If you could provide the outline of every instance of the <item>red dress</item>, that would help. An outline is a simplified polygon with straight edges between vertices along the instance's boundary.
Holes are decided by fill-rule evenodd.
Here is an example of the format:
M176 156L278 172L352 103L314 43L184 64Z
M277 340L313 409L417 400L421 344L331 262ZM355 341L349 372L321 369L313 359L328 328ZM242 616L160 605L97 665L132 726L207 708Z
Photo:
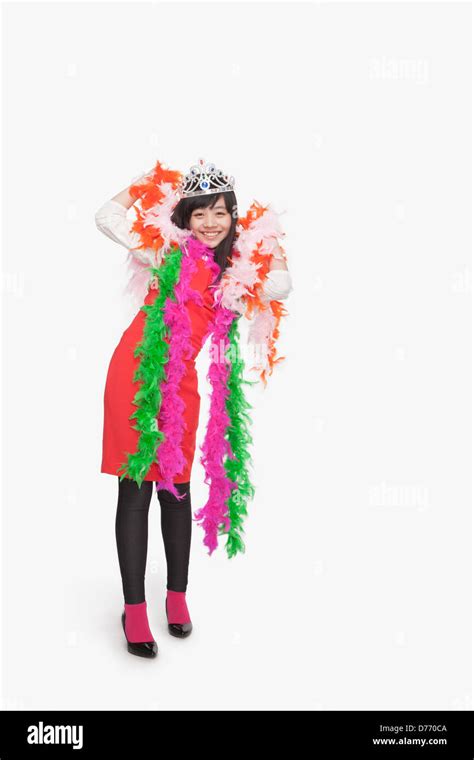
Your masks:
M145 311L139 310L132 322L124 332L111 358L107 375L104 396L103 449L101 472L119 476L117 470L126 462L127 454L136 452L140 433L131 426L137 423L135 419L128 419L138 409L133 403L133 398L141 386L141 381L133 382L134 374L140 362L140 358L133 355L135 347L142 338L146 317ZM190 481L196 441L196 435L199 419L200 399L195 361L210 327L210 323L214 316L213 299L213 291L209 289L213 276L212 272L202 259L198 259L196 271L191 276L190 287L200 292L203 298L203 304L199 305L190 300L186 305L191 322L191 340L193 351L191 358L185 360L185 369L180 386L180 396L185 404L184 419L186 424L183 437L182 448L186 464L182 473L174 479L174 483L185 483ZM162 476L156 460L150 467L144 479L148 481L158 481ZM149 288L144 304L152 304L158 295L158 290Z

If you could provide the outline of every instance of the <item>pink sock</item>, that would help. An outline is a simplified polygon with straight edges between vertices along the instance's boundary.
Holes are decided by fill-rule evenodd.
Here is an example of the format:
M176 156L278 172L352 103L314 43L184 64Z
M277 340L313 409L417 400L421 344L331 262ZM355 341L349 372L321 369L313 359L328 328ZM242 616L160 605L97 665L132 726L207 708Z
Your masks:
M168 623L175 623L182 624L191 622L191 620L186 602L186 592L178 592L167 589L166 605L168 618Z
M124 604L125 612L126 616L125 621L125 631L126 637L130 643L145 642L150 642L154 640L152 633L149 626L147 614L147 602L146 601L136 604Z

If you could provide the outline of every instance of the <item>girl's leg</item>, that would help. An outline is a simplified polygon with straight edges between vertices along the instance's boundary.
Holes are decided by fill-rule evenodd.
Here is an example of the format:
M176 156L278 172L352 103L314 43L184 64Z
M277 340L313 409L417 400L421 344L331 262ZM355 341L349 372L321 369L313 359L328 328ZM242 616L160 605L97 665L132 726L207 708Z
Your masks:
M192 519L190 489L190 483L176 484L179 494L187 493L186 497L180 501L170 492L165 489L161 489L157 492L161 510L161 526L167 563L167 589L177 592L185 592L187 588L192 528Z
M153 481L143 481L141 487L133 480L125 478L121 481L118 477L119 485L118 500L115 527L117 548L124 596L125 622L125 631L127 639L131 642L145 642L154 640L148 624L145 596L145 575L148 539L148 516L153 486Z
M180 501L170 492L165 489L157 491L161 509L161 526L167 563L167 591L166 604L168 623L191 623L186 601L185 594L187 588L192 529L192 511L190 491L190 482L175 485L178 492L187 494L185 498Z
M134 480L124 478L119 484L119 489L115 528L117 546L125 603L132 604L142 603L145 599L145 572L147 555L148 533L148 517L153 485L153 481L143 481L140 489Z

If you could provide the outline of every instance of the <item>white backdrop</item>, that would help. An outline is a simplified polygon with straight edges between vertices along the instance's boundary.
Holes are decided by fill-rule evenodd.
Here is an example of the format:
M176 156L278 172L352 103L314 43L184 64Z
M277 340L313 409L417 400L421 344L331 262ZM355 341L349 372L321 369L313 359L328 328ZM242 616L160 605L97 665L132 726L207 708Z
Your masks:
M3 293L5 310L3 392L4 406L2 620L4 709L471 710L470 315L471 293L470 247L471 145L469 4L205 3L92 3L6 3L3 8ZM100 473L104 386L110 356L135 312L123 297L126 251L96 231L93 215L99 206L159 160L184 172L201 156L234 174L240 213L255 199L284 212L285 246L294 286L281 327L281 349L287 358L276 369L267 389L252 389L254 480L257 490L246 521L246 553L229 561L223 545L209 558L200 526L194 525L187 600L195 631L183 642L168 636L164 608L166 569L156 494L151 505L146 589L150 621L160 652L152 662L128 655L120 620L123 598L115 541L116 478ZM198 443L202 442L208 406L206 348L198 359L202 404ZM192 480L193 511L203 505L207 491L197 453Z

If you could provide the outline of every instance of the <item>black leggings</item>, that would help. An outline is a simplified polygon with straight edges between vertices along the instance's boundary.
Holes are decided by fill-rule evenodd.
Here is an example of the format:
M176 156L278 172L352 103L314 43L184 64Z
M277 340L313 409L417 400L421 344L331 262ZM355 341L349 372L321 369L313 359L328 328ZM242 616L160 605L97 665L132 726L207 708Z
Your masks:
M143 481L141 487L133 480L125 478L121 481L118 477L119 488L115 530L120 569L125 603L134 604L145 601L145 574L148 540L148 517L154 481ZM157 491L161 510L161 527L167 564L167 589L182 592L187 590L192 524L190 482L175 485L180 494L186 491L188 495L179 502L168 489Z

